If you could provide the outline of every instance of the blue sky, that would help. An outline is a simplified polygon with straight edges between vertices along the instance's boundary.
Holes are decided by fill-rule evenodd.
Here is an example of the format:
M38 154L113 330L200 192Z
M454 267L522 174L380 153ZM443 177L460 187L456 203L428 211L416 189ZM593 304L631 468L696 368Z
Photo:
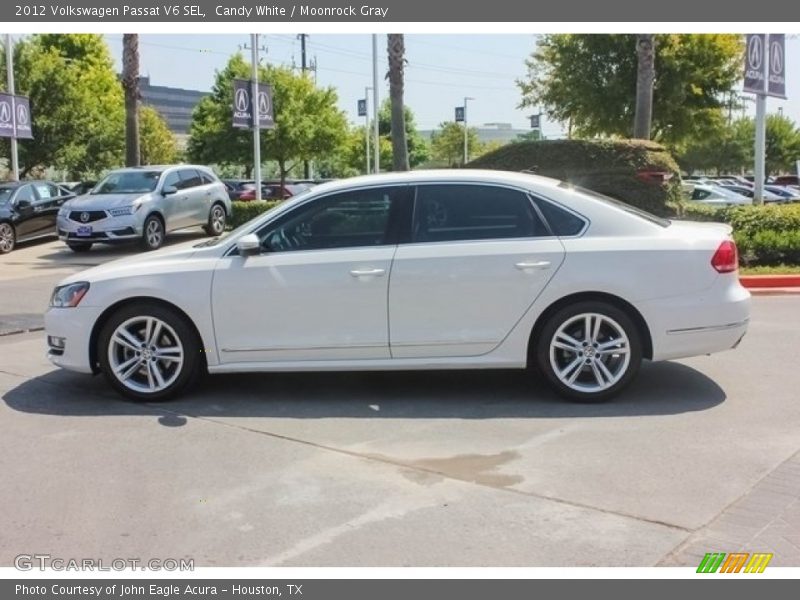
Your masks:
M444 120L452 120L454 107L462 104L465 96L474 97L469 103L469 119L471 126L492 122L509 122L516 128L528 129L530 109L519 110L520 94L514 80L525 75L524 60L535 47L535 35L406 34L406 103L414 111L419 129L432 129ZM187 35L142 34L140 38L141 73L150 76L152 83L208 91L213 83L215 71L223 67L230 55L249 42L249 34L233 35ZM360 121L356 114L357 99L364 97L364 87L372 85L371 36L354 34L313 34L307 40L308 60L316 60L318 84L336 86L341 108L347 111L352 121ZM800 123L800 60L791 60L800 56L800 38L793 36L786 41L788 101L769 99L768 112L775 112L782 106L786 115ZM295 34L267 34L261 36L261 43L269 49L261 58L273 64L300 65L300 43ZM387 82L382 78L386 71L386 36L380 33L378 41L380 92L382 99L388 94ZM106 34L106 39L119 68L121 60L122 34ZM544 120L543 125L545 136L556 136L562 133L561 125Z

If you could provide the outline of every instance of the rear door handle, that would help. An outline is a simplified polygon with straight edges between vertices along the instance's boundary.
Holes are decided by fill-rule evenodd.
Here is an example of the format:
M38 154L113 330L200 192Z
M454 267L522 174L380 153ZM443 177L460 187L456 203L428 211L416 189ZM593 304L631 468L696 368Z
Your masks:
M383 276L385 273L385 269L374 268L372 269L358 269L350 271L351 276L356 277Z
M537 269L547 269L550 265L550 261L524 261L515 263L515 267L520 270Z

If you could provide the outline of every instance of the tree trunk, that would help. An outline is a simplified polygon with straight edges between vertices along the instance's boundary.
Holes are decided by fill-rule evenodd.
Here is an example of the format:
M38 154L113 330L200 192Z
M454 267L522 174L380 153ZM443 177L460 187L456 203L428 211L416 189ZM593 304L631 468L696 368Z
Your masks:
M122 80L125 96L125 128L126 166L140 166L140 146L138 109L140 96L139 85L139 63L138 34L123 34L123 59Z
M404 34L389 34L387 44L389 70L388 75L390 86L391 118L391 136L393 156L393 171L409 171L409 164L404 107Z
M655 53L655 34L638 34L636 42L636 48L638 64L637 71L636 100L635 114L633 130L633 138L650 140L651 134L653 99L653 90L655 75L654 61Z

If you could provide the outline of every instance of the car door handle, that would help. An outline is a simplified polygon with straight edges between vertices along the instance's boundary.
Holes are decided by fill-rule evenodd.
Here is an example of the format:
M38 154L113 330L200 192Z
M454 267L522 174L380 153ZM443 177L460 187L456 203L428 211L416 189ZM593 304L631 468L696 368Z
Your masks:
M374 268L372 269L358 269L350 271L351 276L356 277L383 276L385 273L385 269Z
M537 269L547 269L550 265L550 261L524 261L515 263L515 267L520 270Z

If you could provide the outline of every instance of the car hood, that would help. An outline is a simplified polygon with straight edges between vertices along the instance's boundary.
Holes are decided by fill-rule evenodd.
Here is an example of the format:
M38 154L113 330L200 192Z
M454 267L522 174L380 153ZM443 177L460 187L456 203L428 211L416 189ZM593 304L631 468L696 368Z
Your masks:
M98 195L87 194L79 196L70 200L63 205L70 210L104 210L131 205L135 199L148 197L150 194L135 193L130 194L96 194Z
M80 281L96 282L123 277L146 275L181 270L188 260L201 249L195 247L198 243L197 238L189 241L151 252L144 252L140 254L119 259L85 270L70 276L61 281L59 285Z

